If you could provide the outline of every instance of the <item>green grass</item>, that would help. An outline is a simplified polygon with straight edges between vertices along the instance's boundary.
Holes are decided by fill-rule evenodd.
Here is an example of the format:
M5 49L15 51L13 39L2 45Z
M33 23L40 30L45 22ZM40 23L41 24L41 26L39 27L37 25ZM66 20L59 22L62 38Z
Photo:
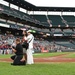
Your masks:
M70 58L75 58L75 53L71 53L73 54L69 54L63 57Z
M39 56L39 58L42 57L49 57L56 56L64 54L68 54L70 52L55 52L53 53L36 53L35 52L34 57L38 58Z
M9 54L10 55L0 55L0 58L10 58L10 56L13 56Z
M36 63L32 65L20 66L13 66L9 64L11 63L4 62L0 62L0 75L75 75L75 63ZM75 57L75 54L73 53L69 54L69 52L60 52L58 53L40 53L42 54L38 53L34 54L34 57L40 57L38 58L43 57L49 57L52 56L50 57L59 55L64 54L68 54L70 58L71 57ZM11 58L9 57L13 55L0 55L0 58Z
M34 53L33 56L37 58L39 57L39 58L43 57L41 58L45 57L49 57L56 56L64 54L68 54L70 52L56 52L52 53ZM0 58L9 58L13 55L0 55Z
M0 62L0 75L75 75L75 63L52 63L48 64L50 63L46 64L36 64L32 65L20 66L13 66L9 64L11 63Z

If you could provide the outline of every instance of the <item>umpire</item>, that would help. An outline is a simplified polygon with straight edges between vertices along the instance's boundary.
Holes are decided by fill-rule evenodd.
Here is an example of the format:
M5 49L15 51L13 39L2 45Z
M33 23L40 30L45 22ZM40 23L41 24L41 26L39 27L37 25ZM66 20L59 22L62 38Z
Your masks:
M20 39L18 37L15 42L16 44L16 48L14 47L12 47L12 51L16 54L13 56L11 56L11 59L14 60L12 64L11 62L11 65L25 65L26 64L25 61L21 61L21 60L23 57L23 48L21 44L20 43Z

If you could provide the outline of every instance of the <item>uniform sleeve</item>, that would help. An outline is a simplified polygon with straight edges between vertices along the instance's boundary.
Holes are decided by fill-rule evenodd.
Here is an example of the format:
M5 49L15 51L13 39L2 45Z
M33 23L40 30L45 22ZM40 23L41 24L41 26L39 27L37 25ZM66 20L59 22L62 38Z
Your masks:
M30 35L27 37L27 42L29 42L32 38L34 36Z

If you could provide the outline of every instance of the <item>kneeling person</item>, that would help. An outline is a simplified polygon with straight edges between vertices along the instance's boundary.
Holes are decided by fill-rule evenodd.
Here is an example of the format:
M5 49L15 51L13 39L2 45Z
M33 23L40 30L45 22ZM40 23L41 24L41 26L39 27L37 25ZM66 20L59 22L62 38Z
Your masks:
M16 42L16 48L12 47L12 51L16 54L13 56L11 56L11 59L14 60L12 64L13 65L25 65L26 64L25 61L21 61L21 60L23 57L23 48L21 44L20 43L20 39L18 37L15 42Z

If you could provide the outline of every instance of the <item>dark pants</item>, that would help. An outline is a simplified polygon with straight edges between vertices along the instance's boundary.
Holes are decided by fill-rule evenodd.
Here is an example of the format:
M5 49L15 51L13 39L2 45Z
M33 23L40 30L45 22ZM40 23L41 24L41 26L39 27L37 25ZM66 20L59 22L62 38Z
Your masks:
M12 58L10 59L14 60L12 64L13 65L25 65L26 64L25 61L21 61L21 60L23 57L23 55L15 55L10 57Z

